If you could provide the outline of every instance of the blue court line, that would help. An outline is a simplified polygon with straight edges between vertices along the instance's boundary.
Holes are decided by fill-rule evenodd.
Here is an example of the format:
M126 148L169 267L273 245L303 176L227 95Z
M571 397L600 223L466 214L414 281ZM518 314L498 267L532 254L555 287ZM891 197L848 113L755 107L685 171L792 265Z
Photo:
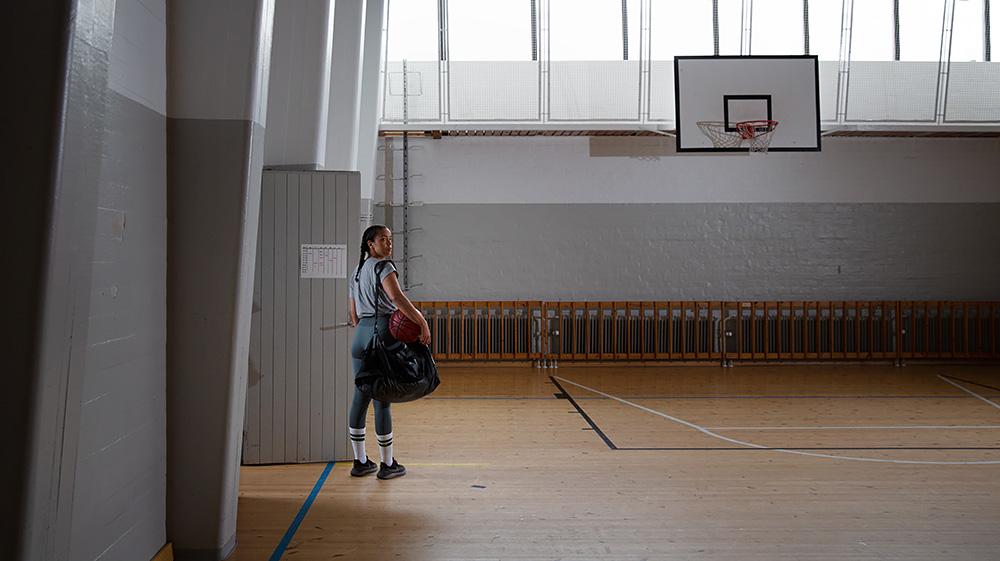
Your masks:
M290 542L326 480L335 462L331 461L326 466L324 470L315 484L310 494L307 498L269 559L269 561L277 561L281 558Z

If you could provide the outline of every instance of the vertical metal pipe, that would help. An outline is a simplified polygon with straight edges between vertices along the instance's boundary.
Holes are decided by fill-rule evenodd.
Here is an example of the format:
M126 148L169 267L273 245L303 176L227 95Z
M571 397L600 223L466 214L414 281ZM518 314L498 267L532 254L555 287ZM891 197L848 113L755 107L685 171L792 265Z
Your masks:
M639 93L640 121L644 123L648 122L650 113L651 71L651 39L650 35L651 23L651 0L644 0L640 5L640 89Z
M803 0L803 19L804 53L802 54L809 55L810 53L810 39L809 16L809 0Z
M439 85L438 90L439 118L446 124L450 118L450 51L448 13L448 0L438 0L439 53L438 68L438 79Z
M991 0L984 0L984 31L985 35L984 40L984 62L991 62L991 34L990 27L991 29L990 14L990 4Z
M438 20L439 52L439 61L444 61L448 59L447 30L447 0L438 0Z
M752 30L753 8L753 0L743 0L741 11L741 21L742 25L741 32L741 39L740 54L746 56L752 55Z
M408 68L407 61L404 57L402 64L403 97L403 122L404 124L408 123Z
M394 172L394 151L392 138L388 136L384 138L383 150L384 158L383 176L384 180L384 203L385 215L383 218L383 224L391 230L394 230L394 212L393 208L394 198L394 184L393 180Z
M621 4L622 6L622 25L623 47L623 60L627 61L629 59L628 54L628 11L627 6L628 0L622 0Z
M719 27L718 0L713 0L712 4L713 18L713 30L714 52L714 56L719 56L720 52L719 43Z
M408 263L407 256L408 252L407 221L408 183L408 133L403 131L403 147L402 151L403 159L403 164L402 179L403 183L402 224L401 231L403 239L402 284L405 288L408 284ZM407 60L403 59L402 63L403 83L403 123L408 123L408 75ZM389 212L394 214L394 208L390 200L387 207Z
M840 46L838 80L837 119L839 123L845 122L848 102L849 82L849 69L851 58L851 53L853 22L853 0L844 0L842 11L841 37Z
M550 31L551 11L551 7L548 0L542 0L542 8L539 15L541 24L539 30L541 39L541 43L545 45L539 66L539 71L540 121L547 122L549 118L551 109L551 76L550 72L551 62L551 35Z
M403 167L402 180L403 186L402 199L402 226L401 230L404 236L403 251L402 270L403 284L407 288L410 286L408 274L409 236L408 212L409 200L408 182L409 176L408 132L403 131L403 146L402 150L403 162ZM391 212L392 207L388 207Z
M893 0L894 40L894 61L900 61L900 39L899 0Z
M530 3L531 35L531 43L532 61L538 61L538 31L537 27L538 25L537 0L531 0Z
M939 51L939 62L936 96L936 112L935 119L937 123L944 123L946 119L948 88L950 76L950 65L952 41L954 25L955 0L945 0L942 21L942 27Z

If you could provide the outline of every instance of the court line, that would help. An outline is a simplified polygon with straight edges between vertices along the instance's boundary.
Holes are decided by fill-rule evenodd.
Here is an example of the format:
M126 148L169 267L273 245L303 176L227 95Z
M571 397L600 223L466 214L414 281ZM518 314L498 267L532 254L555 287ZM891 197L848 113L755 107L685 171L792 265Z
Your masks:
M940 374L937 376L944 381L958 388L983 401L995 408L1000 409L1000 404L999 404L968 389L953 381L947 377Z
M491 464L487 463L474 463L470 462L462 463L432 462L407 462L406 466L417 467L464 467L483 468L490 467Z
M315 484L310 494L305 501L272 554L269 558L269 561L279 561L322 487L333 467L335 463L332 461L328 463Z
M767 449L777 452L821 458L881 463L944 465L975 465L1000 464L1000 460L962 461L899 460L893 459L868 458L815 453L785 448L770 448L762 445L730 438L719 434L699 425L600 391L564 378L552 376L554 378L583 389L661 417L691 428L708 436L745 447L759 449Z
M700 399L815 399L969 399L969 396L959 395L760 395L722 395L718 396L670 395L635 395L624 397L628 399L661 399L665 400ZM602 398L580 396L579 400L598 399Z
M762 447L758 448L734 447L621 447L617 450L628 451L642 450L677 451L733 451L742 452L775 451L824 450L856 450L879 451L909 450L936 451L977 450L1000 451L1000 447L840 447L832 446L830 447Z
M910 430L931 430L954 429L1000 429L1000 425L894 425L872 426L862 426L857 426L739 426L727 426L705 427L711 430L742 430L753 431L776 430L872 430L876 429L881 430L887 429Z
M971 396L961 395L765 395L761 396L745 395L702 396L686 395L638 395L636 396L625 396L626 399L674 400L745 399L894 399L969 399ZM431 395L422 399L431 400L550 400L552 396L437 396ZM603 399L599 397L578 396L577 400Z

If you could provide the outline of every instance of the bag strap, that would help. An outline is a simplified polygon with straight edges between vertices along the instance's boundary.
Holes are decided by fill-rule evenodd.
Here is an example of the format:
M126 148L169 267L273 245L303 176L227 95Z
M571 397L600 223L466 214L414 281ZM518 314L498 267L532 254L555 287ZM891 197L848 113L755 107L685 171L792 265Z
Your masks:
M378 304L377 297L380 292L385 293L384 288L381 283L381 274L385 267L392 263L395 268L395 266L392 260L387 259L381 261L375 265L374 270L375 289L374 293L376 297L375 307L377 316L378 312Z
M385 293L381 283L381 273L390 262L394 265L391 260L382 260L374 266L374 302L375 316L376 320L373 324L373 337L377 335L377 318L379 314L379 293Z

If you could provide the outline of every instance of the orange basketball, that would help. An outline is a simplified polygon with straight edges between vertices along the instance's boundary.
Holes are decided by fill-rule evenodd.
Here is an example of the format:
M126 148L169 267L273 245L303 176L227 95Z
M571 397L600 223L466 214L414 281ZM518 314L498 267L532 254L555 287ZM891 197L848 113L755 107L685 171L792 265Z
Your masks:
M389 324L389 331L396 340L406 343L411 343L416 342L422 330L419 325L411 320L404 314L400 310L396 310L391 316Z

